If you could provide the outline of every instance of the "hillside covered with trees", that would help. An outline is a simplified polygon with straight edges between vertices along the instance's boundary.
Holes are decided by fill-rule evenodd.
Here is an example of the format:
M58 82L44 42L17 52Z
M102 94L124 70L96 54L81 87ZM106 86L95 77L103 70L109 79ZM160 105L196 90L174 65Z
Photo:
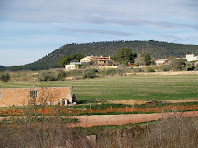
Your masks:
M16 66L6 67L6 69L11 70L24 70L28 69L33 70L39 70L44 69L55 68L60 67L59 62L62 56L67 55L75 54L76 53L84 55L94 55L101 56L99 55L108 56L112 56L118 54L120 48L131 48L133 52L138 54L141 53L150 53L151 57L157 59L162 58L166 58L171 56L178 57L185 57L185 54L189 53L193 53L197 55L198 55L198 45L188 45L163 42L151 40L147 41L126 41L122 40L120 41L111 41L97 42L87 43L75 44L77 43L68 44L64 45L58 49L55 50L41 59L32 63L22 66Z
M5 66L0 66L0 68L5 68Z

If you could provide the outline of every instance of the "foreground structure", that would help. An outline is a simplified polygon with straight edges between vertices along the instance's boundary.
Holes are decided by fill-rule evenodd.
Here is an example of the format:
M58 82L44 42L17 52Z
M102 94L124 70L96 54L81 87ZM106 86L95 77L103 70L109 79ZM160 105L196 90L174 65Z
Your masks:
M72 87L44 87L40 88L38 87L34 87L32 88L0 88L0 107L18 106L29 105L27 104L34 105L40 105L44 104L51 105L67 105L68 103L72 103Z

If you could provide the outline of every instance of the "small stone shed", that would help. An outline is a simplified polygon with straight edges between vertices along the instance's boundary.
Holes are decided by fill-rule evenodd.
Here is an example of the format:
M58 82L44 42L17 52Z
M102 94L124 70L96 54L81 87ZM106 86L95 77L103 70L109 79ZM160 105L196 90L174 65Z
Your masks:
M39 105L43 104L52 105L67 105L68 103L72 103L72 86L68 87L43 87L21 88L0 88L0 107L17 106L21 106L31 104Z

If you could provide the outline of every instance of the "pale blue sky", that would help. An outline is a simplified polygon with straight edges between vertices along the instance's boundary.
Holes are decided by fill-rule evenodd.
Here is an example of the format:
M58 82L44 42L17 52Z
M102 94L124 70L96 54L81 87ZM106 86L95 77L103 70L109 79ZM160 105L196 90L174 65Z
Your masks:
M56 49L67 43L80 43L100 41L123 40L155 40L198 45L198 0L71 0L73 1L65 0L0 0L0 65L6 66L27 64L35 61L41 58Z

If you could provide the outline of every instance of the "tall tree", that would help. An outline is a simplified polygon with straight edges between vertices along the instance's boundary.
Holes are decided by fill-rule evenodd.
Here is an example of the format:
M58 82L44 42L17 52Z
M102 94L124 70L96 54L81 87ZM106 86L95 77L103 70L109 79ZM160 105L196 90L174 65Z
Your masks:
M144 60L146 65L149 66L151 63L151 58L149 53L146 53L144 56Z
M73 54L70 56L71 60L81 61L79 60L82 59L84 56L82 54L76 53L77 54Z
M118 51L120 52L118 53L116 58L118 62L124 64L128 65L129 61L131 63L134 63L134 60L137 56L137 54L132 52L132 49L128 48L122 48Z
M135 63L137 66L141 66L146 64L145 61L144 55L142 54L138 54L137 58L135 58Z
M71 60L70 56L66 55L64 55L61 59L59 63L61 67L63 67L68 64Z
M68 64L72 61L74 61L79 62L81 58L82 59L84 56L81 54L75 53L77 54L73 54L69 56L68 55L64 55L59 62L60 66L63 67Z

